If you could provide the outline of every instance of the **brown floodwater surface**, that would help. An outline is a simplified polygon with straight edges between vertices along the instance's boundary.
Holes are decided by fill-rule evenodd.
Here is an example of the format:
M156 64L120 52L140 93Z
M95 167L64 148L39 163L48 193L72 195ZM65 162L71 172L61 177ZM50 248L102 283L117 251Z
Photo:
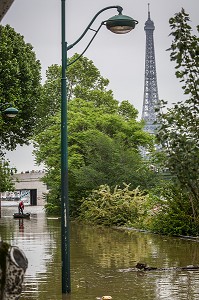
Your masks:
M144 232L128 231L88 226L72 222L70 227L71 259L71 294L63 296L61 292L61 260L60 249L61 245L60 218L47 218L42 207L26 207L26 212L31 212L31 220L25 220L14 219L12 215L16 211L16 207L2 207L2 216L0 220L0 233L1 239L19 247L26 253L29 263L24 282L24 288L20 300L61 300L65 299L72 300L92 300L105 295L111 295L113 300L129 299L142 300L157 300L161 299L170 300L199 300L199 271L175 270L136 271L134 267L137 262L143 262L150 266L161 268L182 267L190 265L199 265L199 242L195 240L161 236Z

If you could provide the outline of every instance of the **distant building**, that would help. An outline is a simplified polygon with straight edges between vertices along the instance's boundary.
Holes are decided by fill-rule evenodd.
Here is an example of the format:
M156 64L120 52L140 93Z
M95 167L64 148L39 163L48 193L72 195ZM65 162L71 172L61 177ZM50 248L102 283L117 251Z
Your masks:
M44 205L44 194L48 193L48 191L47 187L42 181L43 176L45 175L45 171L36 171L32 170L34 171L27 171L24 173L16 174L12 175L13 180L15 187L15 191L21 192L20 193L20 197L23 201L23 197L25 197L28 193L29 192L30 201L30 205Z

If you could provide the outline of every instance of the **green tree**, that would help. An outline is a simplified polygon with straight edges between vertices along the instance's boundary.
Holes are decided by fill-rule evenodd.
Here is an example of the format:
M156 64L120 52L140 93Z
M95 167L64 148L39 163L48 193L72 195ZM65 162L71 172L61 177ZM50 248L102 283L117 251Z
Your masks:
M148 225L150 230L157 233L171 235L191 235L198 236L199 230L199 224L198 220L194 218L192 207L189 200L189 194L182 192L182 190L176 182L165 182L165 185L157 189L150 194L151 210L151 215L149 219ZM161 197L158 196L161 195Z
M33 48L29 43L25 43L24 38L12 28L8 25L4 26L0 25L0 98L1 104L9 103L20 111L15 119L9 120L1 114L0 119L0 136L1 152L3 149L12 150L19 144L21 145L28 142L33 134L38 115L37 106L40 96L41 87L40 83L41 75L41 68L40 63L36 58Z
M195 220L199 214L199 188L198 184L199 180L199 98L199 55L199 37L193 34L191 26L189 24L190 18L183 8L180 13L176 13L174 17L170 19L171 35L173 39L170 50L171 52L170 56L172 61L176 62L176 77L180 79L184 93L188 97L185 101L178 102L175 106L169 109L166 113L162 114L161 123L162 125L159 131L158 138L162 145L166 156L166 164L172 174L176 177L181 190L188 196L183 198L188 198L192 209L192 213ZM197 30L199 31L199 26L197 26Z
M78 54L75 54L68 60L67 77L68 102L75 98L79 98L83 99L88 102L92 100L96 106L100 106L104 105L105 109L110 112L117 109L117 101L113 97L112 91L107 89L109 83L108 79L104 79L100 74L99 70L95 67L92 61L85 57L81 57L78 61L71 65L69 64L77 58ZM42 91L42 96L39 105L40 122L38 124L37 128L37 132L41 131L48 126L49 117L54 116L60 111L61 101L61 66L57 65L51 65L46 72L46 80L43 86Z
M13 188L13 184L11 180L11 176L15 170L11 170L9 167L9 161L5 160L3 156L1 154L0 157L0 193L3 192L10 190Z
M123 182L132 182L132 187L136 187L139 185L143 188L148 188L154 185L154 179L155 175L143 162L139 150L140 146L148 145L153 143L153 139L150 135L143 131L143 123L135 120L138 113L132 105L127 101L120 103L113 98L112 91L107 91L104 86L100 91L100 87L92 81L96 89L92 88L87 90L84 88L80 98L71 98L68 104L68 132L69 154L69 186L71 205L74 214L80 205L79 200L93 189L102 184L107 184L114 186ZM46 165L47 173L45 180L51 188L52 193L48 194L48 202L53 203L58 207L60 199L60 113L58 112L49 118L44 131L35 136L35 150L36 158L38 163L42 162ZM55 68L55 77L57 77L57 68ZM79 90L81 89L81 82L79 81ZM51 101L54 96L54 91L51 98L49 93ZM51 73L51 82L53 82L53 77ZM53 90L50 85L48 91ZM44 88L48 88L48 82ZM97 83L100 80L96 79Z
M93 91L103 92L106 91L107 93L107 87L109 83L109 80L102 77L99 71L95 66L92 61L85 57L80 57L75 63L71 63L78 58L78 54L76 54L68 60L68 65L69 65L67 73L68 85L68 101L69 101L73 98L80 98L90 101L90 93ZM100 101L100 99L98 96L98 101ZM108 92L112 95L111 91Z

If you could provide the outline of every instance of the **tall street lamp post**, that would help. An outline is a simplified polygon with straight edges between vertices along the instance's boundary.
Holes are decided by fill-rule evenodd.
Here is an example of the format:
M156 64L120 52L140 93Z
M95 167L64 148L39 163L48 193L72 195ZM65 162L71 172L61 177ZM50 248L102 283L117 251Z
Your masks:
M133 29L138 22L132 18L121 14L123 9L121 6L109 6L102 9L95 15L81 36L71 45L67 45L65 34L65 0L61 0L61 19L62 41L62 67L61 90L61 248L62 270L62 294L71 293L70 270L70 233L69 210L68 185L68 146L67 117L67 80L66 76L67 68L67 51L77 44L85 35L95 20L98 16L100 14L106 10L113 9L117 9L118 15L114 16L111 18L101 23L99 27L95 32L91 40L81 55L70 64L74 63L78 59L80 58L90 45L96 35L100 29L102 25L105 25L108 29L114 33L121 34L129 32Z

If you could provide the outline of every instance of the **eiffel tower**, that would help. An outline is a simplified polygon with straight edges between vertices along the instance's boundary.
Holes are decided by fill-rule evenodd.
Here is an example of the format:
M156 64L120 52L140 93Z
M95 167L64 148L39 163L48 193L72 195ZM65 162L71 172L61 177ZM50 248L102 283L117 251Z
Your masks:
M157 125L153 123L157 120L157 114L155 110L159 105L160 101L159 100L158 94L157 77L156 71L155 54L154 44L153 33L155 29L154 22L151 20L150 15L150 8L148 3L148 19L145 23L145 25L144 29L146 33L146 41L145 64L145 73L144 92L143 105L142 114L142 118L145 122L145 125L144 130L152 134L154 134L157 127Z

